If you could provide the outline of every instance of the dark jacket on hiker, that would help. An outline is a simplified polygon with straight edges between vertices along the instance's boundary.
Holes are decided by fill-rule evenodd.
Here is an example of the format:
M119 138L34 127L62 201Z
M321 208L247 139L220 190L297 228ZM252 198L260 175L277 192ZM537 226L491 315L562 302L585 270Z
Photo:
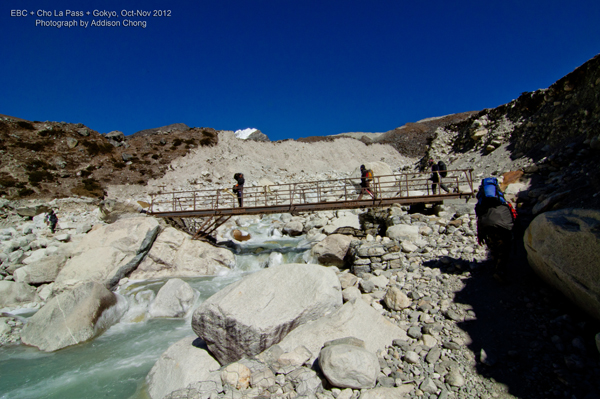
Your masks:
M236 173L234 176L235 181L236 179L237 184L233 187L233 191L237 194L239 206L242 207L243 205L243 186L245 182L245 180L242 173Z
M46 216L45 220L48 225L50 228L52 233L54 233L57 225L58 221L57 215L55 214L53 210L51 210Z
M444 191L449 192L449 188L444 184L439 182L441 181L440 174L440 168L438 163L434 163L433 160L429 160L429 164L431 165L431 169L432 173L430 178L428 179L433 182L432 185L432 191L434 195L436 194L438 184Z
M491 254L494 265L495 277L501 280L508 263L513 240L512 233L515 217L513 211L508 203L487 203L484 201L479 203L475 206L475 210L477 218L477 238L480 245L486 244Z

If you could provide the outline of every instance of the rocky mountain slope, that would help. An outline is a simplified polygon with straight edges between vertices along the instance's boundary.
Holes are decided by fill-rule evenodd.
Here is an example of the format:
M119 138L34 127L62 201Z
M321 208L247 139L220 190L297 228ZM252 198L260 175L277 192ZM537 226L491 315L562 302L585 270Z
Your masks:
M195 147L216 145L218 141L216 130L207 128L187 128L172 130L144 131L127 138L120 132L111 132L103 136L81 124L58 122L32 122L10 117L0 117L0 194L10 199L27 198L46 198L66 197L75 195L98 198L104 196L106 187L110 184L145 184L148 179L162 176L172 162L186 154Z
M521 169L525 172L528 185L533 185L526 196L521 196L518 200L525 207L547 200L546 210L570 207L578 207L600 209L600 166L597 161L600 148L600 56L596 56L546 89L523 93L515 100L497 108L484 110L463 121L438 129L425 158L446 159L455 168L473 168L478 176L489 175L499 175L508 171Z

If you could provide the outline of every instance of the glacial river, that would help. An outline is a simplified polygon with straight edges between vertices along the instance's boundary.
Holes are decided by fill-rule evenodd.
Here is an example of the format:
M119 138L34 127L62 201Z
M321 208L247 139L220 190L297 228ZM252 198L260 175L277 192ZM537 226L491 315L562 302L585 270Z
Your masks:
M127 312L120 321L94 340L51 353L42 352L35 348L22 345L0 347L0 399L41 398L72 399L93 399L98 398L133 399L148 398L145 385L145 377L161 354L171 345L183 338L194 334L191 328L192 311L183 319L152 319L147 316L147 307L166 280L132 282L124 285L115 291L127 300L129 306ZM266 218L243 229L252 234L252 239L241 244L236 252L236 268L218 276L191 278L184 278L200 294L196 306L224 287L240 279L245 275L259 270L266 266L270 256L273 263L303 263L308 259L310 245L298 238L285 238L272 231L271 218ZM24 317L31 316L23 313Z

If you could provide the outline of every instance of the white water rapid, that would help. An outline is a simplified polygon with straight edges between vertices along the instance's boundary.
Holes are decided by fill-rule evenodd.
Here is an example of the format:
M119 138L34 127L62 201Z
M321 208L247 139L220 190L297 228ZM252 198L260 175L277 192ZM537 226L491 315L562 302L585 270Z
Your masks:
M129 307L118 323L92 341L50 353L40 351L36 348L18 345L0 347L0 399L44 398L69 399L94 398L135 399L148 398L145 388L145 377L161 354L170 346L182 338L194 334L190 325L193 309L182 319L166 318L151 318L148 314L148 307L166 280L131 282L120 287L117 292ZM252 239L241 244L236 250L236 268L222 275L184 279L198 292L197 306L220 289L240 279L246 274L254 272L270 265L285 263L303 263L310 260L308 243L300 238L283 237L271 228L272 218L267 217L242 227L252 235Z

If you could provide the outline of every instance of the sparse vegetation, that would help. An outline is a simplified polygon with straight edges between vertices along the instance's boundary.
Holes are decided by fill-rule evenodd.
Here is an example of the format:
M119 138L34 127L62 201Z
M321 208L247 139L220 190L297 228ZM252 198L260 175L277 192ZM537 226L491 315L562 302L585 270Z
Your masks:
M54 143L52 141L48 140L44 140L44 141L33 142L29 142L17 141L14 145L19 146L17 147L25 148L31 151L42 151L50 147L53 147Z
M55 180L55 176L50 172L46 170L35 170L37 171L33 171L28 174L28 179L31 184L35 186L42 182L51 182Z
M86 147L87 151L90 156L96 156L102 154L109 154L113 152L114 148L113 144L107 143L99 143L95 141L82 141L82 144Z
M35 192L35 191L29 188L25 188L18 191L18 196L20 197L24 197L29 196L36 193Z
M104 197L105 193L102 187L98 181L92 178L87 179L83 179L81 184L71 190L72 193L80 196L93 197L91 198L100 197Z
M199 140L199 144L202 146L213 146L217 144L218 144L218 137L217 132L212 129L204 129L202 132L202 136Z
M35 128L31 122L25 121L17 121L16 123L19 128L30 130L34 130Z
M7 188L15 187L18 183L18 181L11 176L6 173L2 173L1 175L0 173L0 186Z
M28 162L24 165L26 170L31 172L41 170L56 170L56 167L45 162L46 161L36 159Z

